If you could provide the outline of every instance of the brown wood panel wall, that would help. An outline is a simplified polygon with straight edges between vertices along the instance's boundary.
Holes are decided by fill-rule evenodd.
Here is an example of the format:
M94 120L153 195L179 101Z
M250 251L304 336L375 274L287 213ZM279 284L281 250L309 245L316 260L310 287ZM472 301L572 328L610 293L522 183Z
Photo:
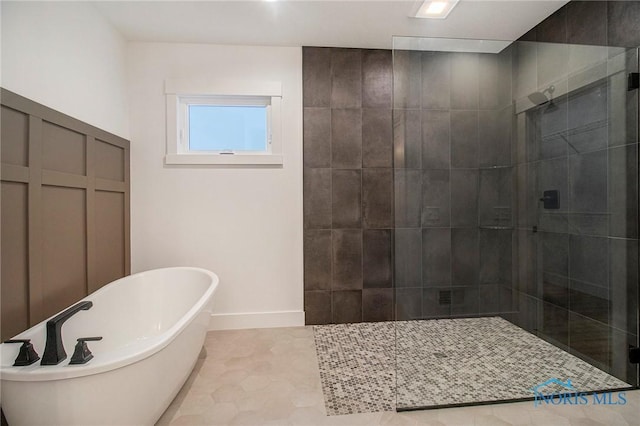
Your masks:
M0 313L1 339L5 340L30 327L114 280L130 273L130 212L129 141L63 114L4 89L0 89L0 184L1 188L0 209L1 224Z

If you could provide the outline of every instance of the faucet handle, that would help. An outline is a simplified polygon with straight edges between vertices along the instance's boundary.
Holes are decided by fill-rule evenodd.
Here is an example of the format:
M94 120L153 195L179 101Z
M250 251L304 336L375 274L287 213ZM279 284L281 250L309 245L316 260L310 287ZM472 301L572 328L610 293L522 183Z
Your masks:
M39 355L38 355L30 342L30 339L14 339L3 342L6 343L22 343L17 357L14 362L13 366L26 366L30 365L34 363L40 359Z
M77 343L74 350L74 354L72 356L69 364L85 364L93 358L93 355L89 349L86 341L98 341L103 339L100 335L96 337L85 337L77 339Z

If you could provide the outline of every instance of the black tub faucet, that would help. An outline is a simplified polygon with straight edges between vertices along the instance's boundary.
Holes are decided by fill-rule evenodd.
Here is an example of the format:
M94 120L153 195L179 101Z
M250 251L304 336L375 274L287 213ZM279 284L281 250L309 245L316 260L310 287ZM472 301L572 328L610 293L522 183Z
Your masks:
M89 310L94 304L90 301L82 301L72 306L48 321L46 324L46 341L44 353L42 357L41 365L56 365L63 361L67 356L63 345L61 329L64 322L72 316L81 310Z

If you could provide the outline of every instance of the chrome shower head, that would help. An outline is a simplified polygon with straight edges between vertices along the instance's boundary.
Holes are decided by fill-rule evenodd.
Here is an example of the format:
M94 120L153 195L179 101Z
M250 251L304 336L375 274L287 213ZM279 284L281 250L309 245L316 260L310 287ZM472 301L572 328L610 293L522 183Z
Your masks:
M537 106L544 104L548 102L551 104L553 103L553 93L555 90L555 86L552 85L540 92L535 92L529 95L528 94L528 99ZM545 93L549 93L549 97L546 96ZM554 104L552 108L557 108Z
M529 95L528 96L529 100L536 105L540 105L545 103L549 101L549 99L545 96L543 92L535 92Z

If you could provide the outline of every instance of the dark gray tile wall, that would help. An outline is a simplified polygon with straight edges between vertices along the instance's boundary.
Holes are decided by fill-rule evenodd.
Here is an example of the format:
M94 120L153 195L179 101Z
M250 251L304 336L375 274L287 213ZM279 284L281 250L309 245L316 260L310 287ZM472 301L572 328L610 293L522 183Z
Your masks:
M366 168L388 168L392 167L392 146L390 142L392 139L392 113L390 109L384 108L364 108L362 111L362 166Z
M636 47L640 46L640 27L638 24L640 21L640 2L636 1L609 1L607 5L607 39L608 45L613 46Z
M451 214L450 209L451 194L450 179L450 174L449 170L423 170L422 193L422 227L449 227Z
M640 47L640 1L629 0L609 1L588 0L584 1L572 0L519 39L523 41L537 41L541 42L615 46L622 47Z
M513 311L513 254L514 174L512 165L511 50L498 55L459 53L394 51L395 103L394 107L395 215L395 260L396 314L399 319L422 318L443 318L495 314ZM422 91L420 98L409 91L419 87Z
M451 113L447 110L423 110L422 115L422 167L425 169L449 169L451 165L451 145L450 141L451 127ZM412 168L420 168L420 164L413 164L407 163L405 167ZM410 158L415 154L412 152L406 152L405 157ZM416 123L419 128L420 125L420 118L415 116ZM411 139L405 138L405 146L411 143Z
M331 147L329 143L331 136L331 111L327 108L305 108L303 125L304 131L303 139L305 156L304 157L304 166L310 168L331 168Z
M391 51L335 48L305 48L303 52L304 160L304 286L306 324L319 324L392 320L393 316L393 236L394 212L393 193L394 189L393 162L392 65ZM416 145L420 149L420 135L418 130ZM409 179L409 187L415 186L415 179Z
M374 289L364 289L362 292L362 311L363 321L373 322L380 321L388 321L393 314L393 288L376 288Z
M394 109L393 114L394 159L394 165L398 168L420 169L422 160L421 156L424 149L422 145L423 133L421 123L421 111L416 109L412 110ZM447 123L446 130L448 132L449 128ZM447 150L448 148L448 135L447 137ZM448 154L446 160L448 162Z
M476 227L478 224L478 204L479 170L452 169L450 172L451 186L451 223L453 227Z
M362 255L363 249L362 230L356 229L335 229L331 231L332 235L332 275L331 290L359 290L363 288L362 271Z
M606 45L607 41L607 23L605 18L607 14L607 8L606 1L571 1L566 8L566 28L567 42L574 44L585 44Z
M335 169L358 169L362 167L362 110L359 108L331 108L331 145L330 145L332 160L331 167Z
M364 289L373 288L392 288L393 279L392 256L392 231L388 229L366 229L363 232L363 284Z
M451 279L454 286L474 286L479 283L480 263L480 256L479 233L478 228L455 228L451 230L452 270L452 275Z
M330 321L337 323L356 323L362 321L362 290L353 290L341 291L331 291L332 304L331 309L332 316Z
M395 284L396 287L413 288L418 288L422 286L422 233L420 228L399 228L395 230L395 254L394 258L395 262L394 272Z
M393 174L391 168L364 168L362 171L362 210L364 227L368 229L389 229L393 227Z
M625 84L626 73L610 76L601 84L593 85L557 99L556 110L545 113L528 112L523 120L516 120L524 135L528 135L525 155L518 155L518 228L518 310L509 320L626 381L638 385L638 367L629 365L627 357L628 346L638 343L638 305L640 301L638 267L638 91L627 92ZM573 0L519 39L530 41L638 48L640 43L640 1L577 1ZM567 58L560 58L563 46L545 45L538 52L555 59L537 67L538 77L544 77L548 66L565 67ZM560 210L542 210L537 204L542 191L557 188L560 192ZM626 54L628 72L637 71L637 49ZM528 75L514 75L514 81L527 81ZM539 232L526 231L537 223Z
M304 236L304 270L305 288L309 290L331 290L332 264L332 237L331 230L327 229L309 229Z
M450 139L451 147L451 168L478 168L478 135L479 129L478 110L451 110L451 135Z
M339 170L333 169L331 174L332 176L332 193L331 198L332 220L332 229L357 228L361 228L362 222L362 170Z
M422 204L422 171L419 169L396 169L394 171L394 216L396 228L420 228L422 213L421 214Z
M451 256L451 228L427 228L422 230L422 255L423 259L422 266L423 287L442 287L451 286L451 275L452 271Z

